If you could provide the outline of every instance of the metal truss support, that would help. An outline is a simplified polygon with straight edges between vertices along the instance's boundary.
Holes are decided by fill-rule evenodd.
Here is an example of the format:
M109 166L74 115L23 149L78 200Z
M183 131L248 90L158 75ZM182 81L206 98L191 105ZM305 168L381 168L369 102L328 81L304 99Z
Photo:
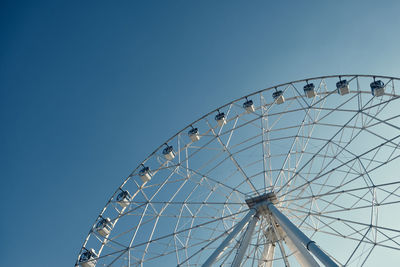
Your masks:
M251 240L252 234L253 236L254 229L258 220L259 219L258 214L255 214L250 221L246 230L243 236L243 238L238 249L237 253L231 266L234 267L240 267L241 264L246 251Z
M272 267L273 260L275 248L275 244L273 243L267 243L269 244L265 244L264 247L261 259L259 259L258 263L258 267Z
M299 263L302 267L318 267L320 266L316 261L312 255L310 253L301 243L297 242L295 242L289 238L289 236L285 234L281 227L277 227L281 237L283 237L286 244L289 249L293 254L296 258Z
M338 265L327 255L317 246L315 242L311 240L297 227L283 214L278 210L272 202L266 201L265 203L261 204L263 208L265 207L271 214L272 218L278 222L283 231L288 237L296 248L303 246L308 250L326 266L329 267L338 267ZM302 253L305 251L299 248L299 252ZM301 256L306 259L307 253Z
M211 267L212 265L229 245L235 237L245 226L253 217L256 214L257 210L253 208L247 213L247 214L235 227L222 243L220 245L211 255L205 262L202 266L203 267Z

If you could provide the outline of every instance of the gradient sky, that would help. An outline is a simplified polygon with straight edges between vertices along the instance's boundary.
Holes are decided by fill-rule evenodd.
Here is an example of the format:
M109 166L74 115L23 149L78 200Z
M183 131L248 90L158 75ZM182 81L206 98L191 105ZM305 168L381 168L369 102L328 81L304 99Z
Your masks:
M399 76L400 1L247 1L174 1L101 1L97 0L65 1L11 1L1 0L0 5L0 159L1 216L0 225L0 266L73 266L79 249L91 226L108 199L126 176L150 153L167 139L192 121L220 105L254 91L286 81L328 74L360 73Z

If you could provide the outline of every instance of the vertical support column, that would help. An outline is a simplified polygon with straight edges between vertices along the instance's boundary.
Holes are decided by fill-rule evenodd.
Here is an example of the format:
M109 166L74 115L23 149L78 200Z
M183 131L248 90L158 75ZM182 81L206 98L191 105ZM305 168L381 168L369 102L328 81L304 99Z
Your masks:
M301 243L292 241L287 234L286 236L284 232L281 228L282 227L277 227L281 237L283 237L284 240L286 244L295 257L302 267L318 267L320 266L313 257L310 253Z
M271 243L264 245L263 253L261 259L259 259L258 263L258 267L272 267L273 259L275 248L275 244Z
M311 240L299 229L284 215L276 208L272 202L267 201L265 204L266 208L271 212L272 216L279 224L283 230L294 243L298 242L306 248L323 263L326 267L338 267L338 265L318 247L315 242Z
M290 266L283 244L283 236L281 236L279 231L277 230L277 226L272 219L271 224L272 228L277 240L276 242L278 245L280 249L282 257L283 262L284 260L285 267L290 267Z
M234 267L240 267L241 264L246 251L251 240L252 234L253 236L254 229L258 220L259 219L258 214L255 214L249 223L239 247L237 253L231 266Z
M298 261L302 267L320 267L320 266L303 245L296 242L294 242L288 237L286 237L285 242Z
M235 227L232 231L220 245L205 262L202 266L203 267L211 267L212 265L229 245L234 238L244 227L252 218L256 213L256 209L252 208L248 213Z

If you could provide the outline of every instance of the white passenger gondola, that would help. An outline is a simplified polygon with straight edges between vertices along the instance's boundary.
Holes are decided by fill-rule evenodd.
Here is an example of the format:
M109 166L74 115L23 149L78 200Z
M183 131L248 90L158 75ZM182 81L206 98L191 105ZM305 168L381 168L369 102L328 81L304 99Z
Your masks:
M167 160L173 160L175 156L175 154L173 150L173 148L174 147L166 145L168 146L167 147L163 149L162 153Z
M246 102L243 103L243 108L247 111L245 112L250 113L255 112L255 108L252 100L248 100L246 96Z
M370 84L372 95L378 97L384 95L384 83L380 80L377 81L373 80L375 81Z
M340 80L340 81L336 83L337 90L338 94L343 95L348 94L349 92L349 85L347 81L348 80Z
M132 197L131 196L128 191L124 191L124 189L122 192L118 194L116 200L119 205L123 208L127 207L130 203Z
M193 129L189 130L188 135L193 143L194 142L201 140L200 139L200 137L199 132L197 128L191 128Z
M96 230L100 235L104 237L109 235L112 229L112 224L110 218L100 218L100 219L96 225Z
M285 102L285 99L283 95L283 91L281 90L276 90L272 95L273 99L275 100L277 104L281 104Z
M215 119L220 127L224 125L225 123L226 125L226 121L225 114L223 113L218 113L215 117Z
M142 166L144 167L139 171L139 175L143 183L147 182L151 180L152 174L149 167Z
M82 267L95 267L97 261L94 259L97 258L97 255L94 249L90 249L90 250L85 249L85 251L80 255L79 259L79 263L81 266Z
M315 87L313 83L309 83L309 84L307 83L303 88L306 96L308 97L306 98L312 98L316 96Z

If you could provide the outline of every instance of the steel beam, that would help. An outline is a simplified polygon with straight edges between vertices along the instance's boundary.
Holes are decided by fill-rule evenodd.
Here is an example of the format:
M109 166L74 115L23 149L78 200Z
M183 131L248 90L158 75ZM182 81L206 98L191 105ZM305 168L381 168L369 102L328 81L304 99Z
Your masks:
M297 227L283 214L278 210L272 202L267 201L262 205L270 211L273 218L278 222L282 229L294 243L300 243L295 246L302 245L308 250L326 266L329 267L338 267L338 265L327 255L317 246L315 242L311 240Z
M232 267L240 267L241 264L246 251L251 240L252 234L253 236L254 229L259 218L257 214L255 214L250 221L241 241L237 253L231 266Z
M302 267L318 267L320 266L313 257L310 253L301 243L295 242L290 239L288 235L285 236L284 231L279 227L278 231L280 231L281 236L283 236L286 244L297 260Z
M275 247L275 244L271 243L267 244L265 244L264 247L261 259L259 259L258 263L258 267L272 267L273 260Z
M214 262L216 261L226 248L227 248L234 238L245 226L252 218L256 213L256 209L252 208L254 209L250 209L250 210L247 214L235 227L232 231L220 245L210 256L205 262L202 266L203 267L211 267Z

